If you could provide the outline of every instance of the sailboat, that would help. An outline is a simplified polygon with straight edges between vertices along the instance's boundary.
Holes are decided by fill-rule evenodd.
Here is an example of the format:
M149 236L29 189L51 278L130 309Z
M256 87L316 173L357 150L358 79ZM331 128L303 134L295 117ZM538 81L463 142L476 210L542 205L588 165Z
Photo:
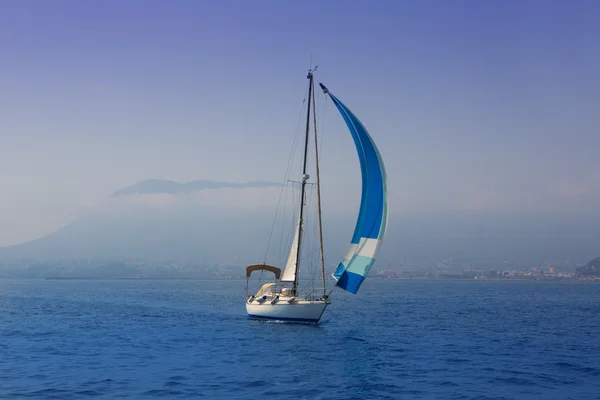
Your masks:
M313 70L309 70L308 100L305 132L298 218L291 246L283 272L278 267L264 263L249 265L246 269L247 282L246 287L246 308L249 318L310 323L318 323L330 302L330 298L333 288L328 290L326 286L323 247L320 195L319 163L316 128L316 116L313 114L315 148L317 201L321 272L323 285L322 292L301 293L299 286L299 272L302 265L301 251L304 232L306 197L306 186L311 178L307 173L307 158L309 142L311 107L315 108ZM348 108L320 82L319 87L333 102L345 121L355 145L360 163L362 188L359 212L353 236L348 250L332 275L336 282L335 286L352 293L356 294L374 264L376 254L382 242L387 224L387 190L385 169L381 155L371 137L361 122ZM248 294L248 280L254 271L266 271L274 273L275 281L262 285L255 294Z

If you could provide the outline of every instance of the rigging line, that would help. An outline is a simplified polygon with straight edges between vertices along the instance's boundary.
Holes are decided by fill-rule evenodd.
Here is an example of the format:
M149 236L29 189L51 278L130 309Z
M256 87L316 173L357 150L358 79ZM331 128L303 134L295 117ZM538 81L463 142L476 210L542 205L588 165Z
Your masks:
M281 265L280 261L282 257L282 244L280 239L279 244L279 250L277 254L276 258L278 262L276 265ZM284 213L287 206L287 192L286 190L283 200L283 207ZM283 237L283 226L282 224L279 236L280 238ZM273 232L275 229L275 225L276 221L274 219L273 224Z
M302 119L303 112L302 111L306 102L307 97L308 87L305 91L304 97L299 115L294 139L288 160L288 164L285 172L284 177L279 196L277 205L272 224L271 229L267 243L267 247L265 253L264 260L264 264L266 261L271 242L274 229L280 205L281 199L285 186L290 169L293 162L293 156L298 141L300 124Z
M305 270L309 273L310 281L301 287L305 290L311 283L314 287L314 276L316 273L314 266L314 256L319 248L314 249L314 236L315 238L314 232L309 232L309 228L315 229L314 219L315 219L314 213L309 214L309 210L311 210L314 199L314 187L310 186L307 191L305 204L307 217L305 220L305 240L303 243L303 249L313 249L313 250L304 255L304 251L298 263L306 266Z
M289 194L291 192L291 213L290 223L288 227L287 234L284 234L287 218L285 215L282 219L280 241L280 247L279 258L281 265L287 265L287 258L291 250L288 246L293 242L293 239L298 222L298 211L296 191L296 187L293 185L287 185L287 189L285 192L286 203L285 201L284 215L290 213L287 207ZM283 252L284 244L286 247L285 253Z
M258 286L260 289L260 283L262 279L262 276L264 271L262 270L261 269L258 281ZM247 280L248 282L248 277Z
M292 222L288 230L288 234L285 236L286 240L286 244L291 243L292 245L295 235L295 231L297 227L297 215L295 210L297 209L296 203L296 197L294 194L292 197L292 219L291 217ZM287 266L287 257L283 258L282 256L282 262L284 266L284 273ZM283 240L280 240L280 243L283 243ZM289 251L286 255L289 256ZM282 227L282 233L283 231L283 225ZM283 234L282 237L283 239ZM291 247L290 250L291 252ZM297 269L297 264L296 267Z
M301 261L304 261L311 257L313 257L316 253L317 255L318 249L315 249L301 258ZM308 287L312 282L310 281L304 285L304 288Z
M296 272L294 273L298 274L299 269L300 265L307 264L309 269L311 267L307 261L310 255L308 254L302 258L303 250L301 249L311 248L310 241L311 237L307 235L307 228L311 226L308 216L301 221L302 231L305 232L303 236L306 239L302 241L301 248L297 250L301 256L295 263ZM312 188L313 187L309 186L305 195L305 201L300 203L304 209L305 216L307 215L310 209ZM299 212L293 211L294 220L294 224L290 233L295 234L295 230L296 226L299 221ZM294 196L294 211L300 207L296 204L297 196ZM293 236L292 237L292 243L293 241Z
M318 238L320 234L319 230L318 219L318 215L313 214L313 237ZM319 266L320 262L320 251L319 254L315 256L315 260L314 264ZM313 270L313 280L316 282L317 269L316 266ZM321 245L322 241L323 240L319 239L318 244L319 248Z
M310 277L310 283L312 286L314 292L317 272L316 264L317 266L319 263L318 259L319 259L317 249L315 249L309 254L311 259L309 261L310 269L309 267ZM312 230L311 235L311 248L315 248L315 242L314 238L317 237L316 224L314 220L312 225L311 223Z
M323 147L325 128L324 127L326 119L327 112L328 96L320 91L319 92L319 98L323 98L320 96L322 96L326 97L323 103L323 116L321 119L321 129L320 127L321 135L320 133L321 141L319 149L320 153L321 152ZM320 80L318 83L321 84Z
M316 217L314 212L312 212L312 205L314 201L314 187L310 187L307 200L307 211L310 210L311 211L310 215L311 219L307 214L307 226L305 229L307 240L304 245L314 249L315 245L315 239L317 236L315 233L316 224L315 221ZM308 255L312 257L307 261L308 267L307 269L309 273L311 278L310 282L314 285L314 281L316 273L315 262L313 255L315 254L312 252ZM308 232L310 227L311 231L309 236Z
M287 213L288 205L288 194L289 190L285 190L283 210L283 214L281 223L281 227L279 237L280 238L279 243L279 250L277 260L279 265L284 265L285 268L284 252L283 247L284 243L283 238L285 237L287 240L287 236L284 236L285 227L285 214Z
M291 162L289 162L288 167L286 171L284 179L284 183L282 183L277 205L274 217L272 223L266 250L264 258L266 264L266 260L271 243L277 217L281 204L281 199L283 195L286 186L285 182L290 168ZM299 135L297 135L292 148L292 154L297 144L297 139ZM286 200L287 198L287 191L286 193ZM293 161L293 156L291 158Z
M317 131L317 122L316 113L315 96L313 92L312 100L314 112L313 111L314 133L315 154L316 174L316 188L318 216L319 239L320 255L320 262L322 271L322 275L323 289L326 290L325 273L324 255L323 242L322 221L321 214L321 200L320 183L319 160L319 147Z
M325 101L323 103L323 117L321 118L320 131L320 141L319 152L322 152L323 146L324 144L325 122L327 114L327 106L328 102L326 98L325 97ZM319 96L323 96L325 94L320 93Z

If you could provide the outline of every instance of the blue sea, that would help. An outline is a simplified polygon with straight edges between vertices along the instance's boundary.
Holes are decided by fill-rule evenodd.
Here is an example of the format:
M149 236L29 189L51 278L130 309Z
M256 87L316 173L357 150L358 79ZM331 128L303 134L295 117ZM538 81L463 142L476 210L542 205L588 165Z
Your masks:
M302 399L600 399L600 284L578 283L484 281L366 280L357 296L336 290L319 326L248 320L245 314L244 281L171 280L0 280L0 399L167 398L248 399L253 398Z

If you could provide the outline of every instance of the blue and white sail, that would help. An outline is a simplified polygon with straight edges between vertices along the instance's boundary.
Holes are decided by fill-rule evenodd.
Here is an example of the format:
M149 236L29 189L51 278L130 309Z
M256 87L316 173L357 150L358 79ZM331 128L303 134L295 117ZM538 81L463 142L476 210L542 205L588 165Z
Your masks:
M356 225L349 249L332 276L337 280L336 286L355 294L373 266L377 251L382 242L386 230L388 209L386 174L382 158L375 144L367 131L358 118L336 97L322 84L320 85L324 92L330 96L348 126L356 147L360 163L362 179L362 190L360 208Z

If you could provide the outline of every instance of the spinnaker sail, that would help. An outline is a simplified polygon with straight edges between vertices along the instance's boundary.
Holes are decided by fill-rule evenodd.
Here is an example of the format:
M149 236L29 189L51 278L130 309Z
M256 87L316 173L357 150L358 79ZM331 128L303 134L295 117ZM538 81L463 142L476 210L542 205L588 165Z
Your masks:
M355 230L347 253L332 275L337 281L336 286L355 294L369 272L373 265L377 251L381 244L386 230L388 209L386 174L382 158L376 146L368 132L358 118L336 97L321 83L321 88L332 100L348 126L356 147L360 163L362 180L361 202Z

